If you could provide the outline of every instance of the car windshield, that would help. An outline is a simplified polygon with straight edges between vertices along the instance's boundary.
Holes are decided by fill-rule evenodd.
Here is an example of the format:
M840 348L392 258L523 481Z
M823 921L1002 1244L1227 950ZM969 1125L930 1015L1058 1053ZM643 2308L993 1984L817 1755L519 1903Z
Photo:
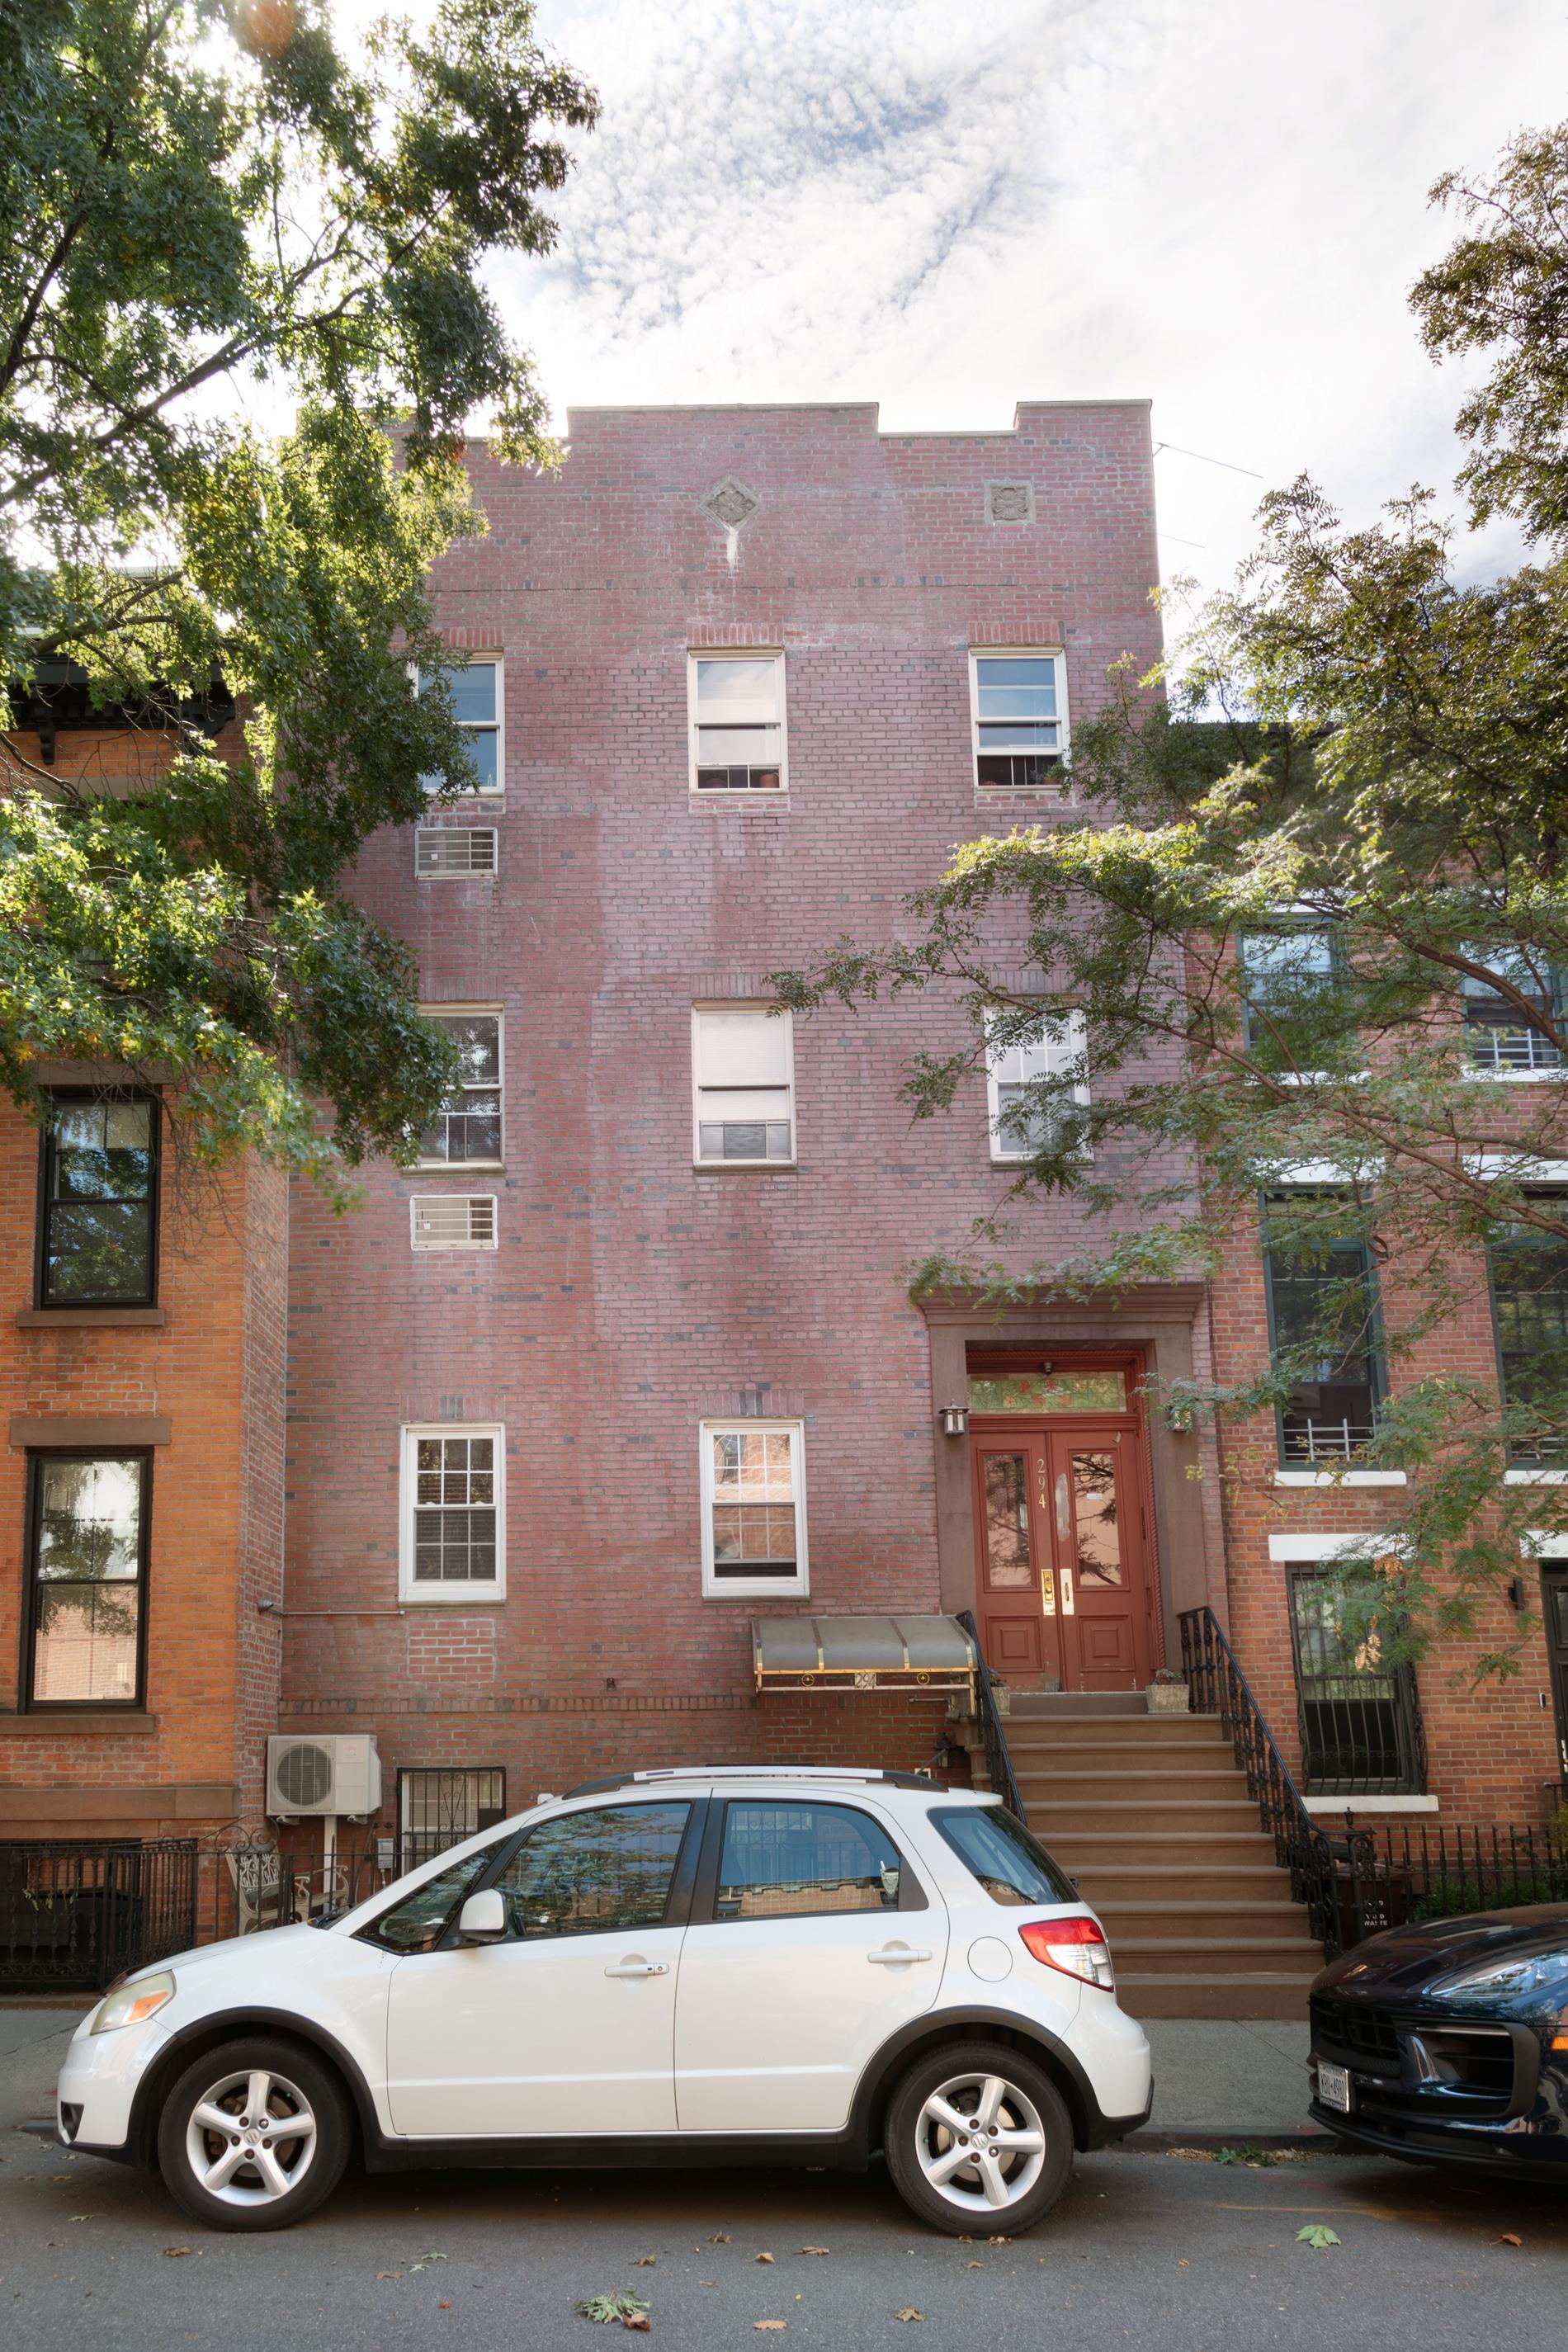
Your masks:
M998 1806L933 1809L930 1818L955 1854L994 1902L1011 1906L1065 1903L1078 1899L1073 1883L1012 1813Z

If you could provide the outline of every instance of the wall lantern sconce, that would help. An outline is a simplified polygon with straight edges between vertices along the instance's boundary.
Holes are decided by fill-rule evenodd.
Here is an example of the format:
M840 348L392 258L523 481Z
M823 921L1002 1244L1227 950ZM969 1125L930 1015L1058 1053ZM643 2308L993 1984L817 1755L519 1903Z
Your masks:
M967 1433L969 1418L967 1406L950 1403L941 1409L939 1418L943 1433L950 1438L963 1437Z

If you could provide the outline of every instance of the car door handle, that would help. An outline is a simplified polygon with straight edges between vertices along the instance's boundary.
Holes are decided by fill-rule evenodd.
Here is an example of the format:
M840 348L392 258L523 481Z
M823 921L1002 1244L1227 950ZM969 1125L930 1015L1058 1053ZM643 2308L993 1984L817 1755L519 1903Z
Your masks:
M606 1968L604 1972L605 1978L619 1979L637 1979L660 1976L668 1973L668 1963L627 1960Z
M893 1946L868 1952L866 1957L870 1963L891 1966L928 1961L933 1957L930 1949Z

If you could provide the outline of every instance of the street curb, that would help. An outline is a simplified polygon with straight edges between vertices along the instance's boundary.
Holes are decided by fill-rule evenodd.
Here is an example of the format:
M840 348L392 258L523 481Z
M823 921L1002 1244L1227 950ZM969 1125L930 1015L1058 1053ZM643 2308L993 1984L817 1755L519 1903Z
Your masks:
M1289 2133L1242 2126L1218 2129L1206 2126L1143 2129L1110 2146L1127 2152L1166 2152L1192 2147L1208 2152L1228 2147L1256 2147L1268 2152L1289 2150L1321 2152L1334 2150L1340 2144L1335 2136L1311 2125L1305 2125Z

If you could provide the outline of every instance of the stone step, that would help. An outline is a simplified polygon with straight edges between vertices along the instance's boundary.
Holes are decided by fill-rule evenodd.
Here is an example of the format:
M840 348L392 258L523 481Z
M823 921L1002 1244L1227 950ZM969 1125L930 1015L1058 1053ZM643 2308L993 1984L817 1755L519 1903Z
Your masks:
M1075 1693L1014 1690L1008 1693L1010 1718L1018 1719L1050 1717L1074 1720L1147 1716L1147 1703L1143 1692L1096 1693Z
M1141 1802L1154 1805L1245 1801L1256 1811L1255 1801L1247 1798L1245 1784L1228 1764L1203 1769L1184 1761L1153 1770L1099 1770L1044 1769L1021 1758L1015 1759L1015 1771L1027 1808L1101 1799L1108 1802Z
M1285 1898L1275 1901L1234 1899L1221 1893L1209 1902L1161 1903L1131 1892L1118 1891L1100 1900L1080 1884L1079 1892L1089 1902L1112 1938L1152 1939L1191 1932L1245 1940L1259 1936L1298 1936L1311 1943L1305 1907Z
M1025 1695L1015 1695L1010 1711L1001 1716L1002 1728L1010 1744L1016 1736L1042 1733L1092 1741L1162 1737L1180 1738L1208 1738L1221 1733L1220 1719L1214 1716L1149 1715L1140 1710L1104 1711L1076 1701L1047 1710L1043 1706L1025 1706Z
M1206 1769L1221 1767L1237 1770L1231 1745L1216 1728L1214 1737L1175 1738L1164 1736L1163 1727L1152 1728L1144 1738L1088 1740L1069 1731L1061 1733L1045 1727L1023 1727L1008 1739L1009 1753L1016 1770L1021 1759L1076 1759L1084 1769L1102 1759L1109 1769L1138 1769L1152 1760L1185 1759Z
M1157 1844L1166 1834L1188 1841L1213 1832L1262 1837L1256 1804L1243 1793L1239 1797L1206 1798L1175 1801L1130 1801L1110 1799L1026 1800L1028 1824L1048 1847L1066 1835L1096 1837L1134 1834Z
M1318 1947L1305 1935L1276 1937L1258 1936L1237 1941L1220 1937L1130 1937L1110 1935L1111 1954L1119 1973L1124 1967L1134 1973L1201 1973L1205 1967L1222 1969L1226 1973L1289 1973L1304 1969L1314 1976L1322 1963Z
M1181 1898L1201 1905L1268 1900L1277 1883L1289 1884L1271 1864L1252 1868L1220 1867L1169 1874L1157 1865L1106 1869L1086 1862L1081 1870L1068 1870L1076 1880L1079 1893L1099 1911L1104 1906L1165 1910L1163 1899L1174 1877Z
M1117 1971L1116 1997L1122 2009L1134 2018L1182 2018L1242 2020L1287 2019L1305 2021L1311 1974L1289 1972L1247 1974L1138 1972L1124 1975ZM1310 2093L1302 2071L1301 2119L1305 2126Z

